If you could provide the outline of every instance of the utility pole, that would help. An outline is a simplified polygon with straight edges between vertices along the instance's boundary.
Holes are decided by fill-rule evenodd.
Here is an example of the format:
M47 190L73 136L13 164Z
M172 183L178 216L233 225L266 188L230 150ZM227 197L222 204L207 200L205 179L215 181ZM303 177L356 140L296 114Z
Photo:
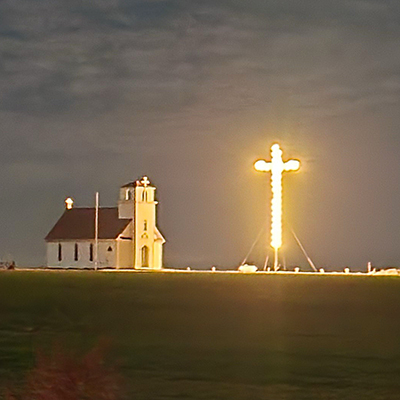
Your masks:
M98 268L98 248L99 220L99 192L96 192L95 203L95 268L96 272Z

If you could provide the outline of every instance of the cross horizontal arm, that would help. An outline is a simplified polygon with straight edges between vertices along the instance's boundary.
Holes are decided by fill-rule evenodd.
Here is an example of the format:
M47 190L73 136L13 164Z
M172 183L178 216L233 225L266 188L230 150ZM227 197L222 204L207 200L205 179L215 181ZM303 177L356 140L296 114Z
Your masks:
M264 160L259 160L254 163L254 167L257 171L262 172L267 172L271 171L272 167L272 166L271 162L267 162Z
M287 171L297 171L300 167L300 162L297 160L293 159L284 163L284 170Z

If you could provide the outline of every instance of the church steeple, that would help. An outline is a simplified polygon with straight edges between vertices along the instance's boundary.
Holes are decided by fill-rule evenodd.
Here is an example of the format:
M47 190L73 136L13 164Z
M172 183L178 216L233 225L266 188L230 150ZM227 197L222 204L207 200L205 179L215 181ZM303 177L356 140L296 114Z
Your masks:
M143 268L158 269L162 268L162 245L166 242L156 225L156 209L157 201L155 201L155 192L156 188L151 184L147 176L145 176L140 180L133 181L124 185L120 188L120 192L118 206L118 215L120 219L129 219L133 220L133 238L132 242L133 248L133 267L138 269Z
M165 241L156 226L156 209L157 201L155 201L155 187L151 185L146 175L141 180L136 182L135 193L135 218L134 216L135 255L134 268L148 268L157 269L162 268L162 245Z

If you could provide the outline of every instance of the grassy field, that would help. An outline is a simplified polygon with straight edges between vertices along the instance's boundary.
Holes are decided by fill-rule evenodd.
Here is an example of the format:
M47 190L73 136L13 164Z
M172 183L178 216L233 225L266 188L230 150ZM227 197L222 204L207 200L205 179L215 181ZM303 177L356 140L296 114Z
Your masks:
M0 385L10 380L21 381L33 362L34 349L48 347L56 340L73 349L87 349L101 337L108 337L112 344L111 357L126 378L130 399L255 399L400 399L400 279L396 277L326 276L292 276L221 274L124 273L56 271L1 271L0 279Z

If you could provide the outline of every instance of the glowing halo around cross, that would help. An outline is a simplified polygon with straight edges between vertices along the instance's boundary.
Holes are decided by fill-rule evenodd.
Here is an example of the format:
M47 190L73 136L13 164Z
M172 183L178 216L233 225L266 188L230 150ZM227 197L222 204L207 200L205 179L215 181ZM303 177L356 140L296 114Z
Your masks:
M278 143L272 145L271 150L271 161L259 160L254 163L254 167L257 171L264 172L271 172L271 188L272 192L271 207L271 245L274 249L275 254L274 261L274 270L278 271L278 251L282 244L282 173L285 171L297 171L300 167L300 162L294 159L284 162L282 158L282 151Z

